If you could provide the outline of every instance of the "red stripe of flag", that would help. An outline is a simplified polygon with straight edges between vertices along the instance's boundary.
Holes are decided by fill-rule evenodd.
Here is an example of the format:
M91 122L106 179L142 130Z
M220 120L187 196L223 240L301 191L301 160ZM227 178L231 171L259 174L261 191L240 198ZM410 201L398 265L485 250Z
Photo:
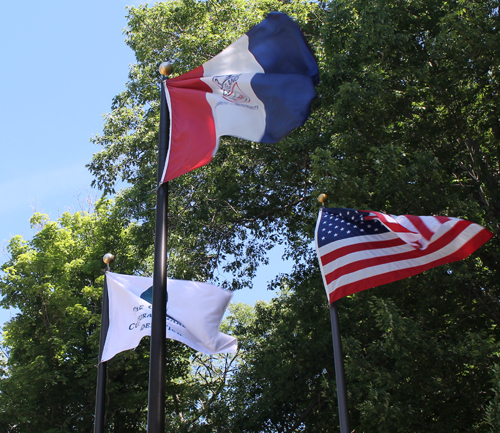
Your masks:
M350 244L325 254L321 256L321 262L323 266L343 256L357 252L362 251L375 249L388 248L405 245L404 241L398 238L386 240L380 241L371 241L358 244Z
M405 215L405 216L415 227L424 238L429 241L433 235L434 233L428 228L420 217L416 216L409 215Z
M388 220L389 216L379 212L370 212L376 216L368 216L364 219L369 220L379 220L391 231L395 233L404 233L413 234L415 233L406 228L397 222Z
M163 182L173 179L189 171L204 165L212 160L217 140L215 126L212 109L206 98L206 94L212 92L211 88L200 79L203 75L203 67L201 66L183 75L166 81L171 102L171 133L170 148L168 154L166 171ZM189 116L184 115L189 112Z

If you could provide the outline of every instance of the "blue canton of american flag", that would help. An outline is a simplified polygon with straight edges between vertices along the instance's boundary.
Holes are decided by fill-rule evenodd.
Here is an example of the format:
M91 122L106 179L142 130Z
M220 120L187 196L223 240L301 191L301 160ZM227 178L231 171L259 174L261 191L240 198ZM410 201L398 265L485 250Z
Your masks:
M329 302L334 302L340 298L357 292L412 276L439 265L464 259L491 238L493 234L477 224L456 218L437 216L388 215L378 212L338 208L321 208L317 222L315 236L319 262Z
M335 241L338 241L358 236L371 235L388 232L388 229L383 226L379 221L367 220L364 219L369 216L370 212L359 211L351 209L333 208L326 208L322 211L320 224L317 230L317 242L320 247Z

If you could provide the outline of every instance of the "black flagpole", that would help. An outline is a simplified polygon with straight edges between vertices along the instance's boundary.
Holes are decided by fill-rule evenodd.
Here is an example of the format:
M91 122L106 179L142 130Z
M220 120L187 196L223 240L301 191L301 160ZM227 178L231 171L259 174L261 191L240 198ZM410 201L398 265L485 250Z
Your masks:
M330 311L333 346L335 371L339 412L340 433L350 433L347 394L345 379L345 374L343 358L338 313L336 302L334 302L329 304ZM327 195L322 193L318 197L318 201L321 202L323 207L324 207L327 200Z
M342 348L339 324L338 313L336 302L330 303L330 312L331 320L335 370L339 411L340 429L340 433L350 433L349 422L349 416L347 398L347 393L345 379L345 375L343 359Z
M99 351L97 383L96 392L96 400L94 424L94 433L104 433L105 421L105 398L107 374L107 362L101 362L103 350L109 325L109 312L108 293L106 275L105 277L103 288L101 322ZM103 258L104 263L107 265L105 272L110 270L109 265L114 259L114 255L107 253Z
M154 262L153 279L152 322L150 345L150 361L148 407L148 433L164 433L165 429L165 367L166 359L165 355L166 333L166 306L168 298L167 293L167 229L168 207L168 182L163 183L162 175L167 155L169 139L169 128L170 124L168 108L166 101L165 84L162 79L161 84L160 123L158 153L158 171L157 180L159 185L157 192ZM171 74L172 66L163 62L160 66L160 73L165 76Z

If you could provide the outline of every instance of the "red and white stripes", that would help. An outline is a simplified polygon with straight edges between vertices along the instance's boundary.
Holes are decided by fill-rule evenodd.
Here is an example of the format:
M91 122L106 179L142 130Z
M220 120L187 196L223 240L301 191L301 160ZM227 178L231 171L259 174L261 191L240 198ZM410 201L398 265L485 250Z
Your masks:
M492 233L477 224L456 218L424 216L420 217L407 215L401 216L388 215L377 212L371 212L363 218L365 222L378 221L389 230L382 233L364 234L362 230L356 235L325 243L318 245L318 228L322 220L322 211L321 209L316 230L318 256L328 298L331 304L340 298L357 292L412 276L439 265L463 259L468 256L492 237Z

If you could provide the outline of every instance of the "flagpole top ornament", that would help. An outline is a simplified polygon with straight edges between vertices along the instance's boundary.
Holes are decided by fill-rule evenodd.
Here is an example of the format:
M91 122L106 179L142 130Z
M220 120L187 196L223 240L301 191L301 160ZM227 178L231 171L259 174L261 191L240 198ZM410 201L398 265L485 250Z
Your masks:
M323 193L318 196L318 201L324 206L326 202L328 197L327 196L327 195Z
M103 262L107 265L108 265L114 261L114 256L110 253L108 253L103 256Z
M167 76L171 74L173 70L173 67L170 62L162 62L159 67L159 71L162 76Z

